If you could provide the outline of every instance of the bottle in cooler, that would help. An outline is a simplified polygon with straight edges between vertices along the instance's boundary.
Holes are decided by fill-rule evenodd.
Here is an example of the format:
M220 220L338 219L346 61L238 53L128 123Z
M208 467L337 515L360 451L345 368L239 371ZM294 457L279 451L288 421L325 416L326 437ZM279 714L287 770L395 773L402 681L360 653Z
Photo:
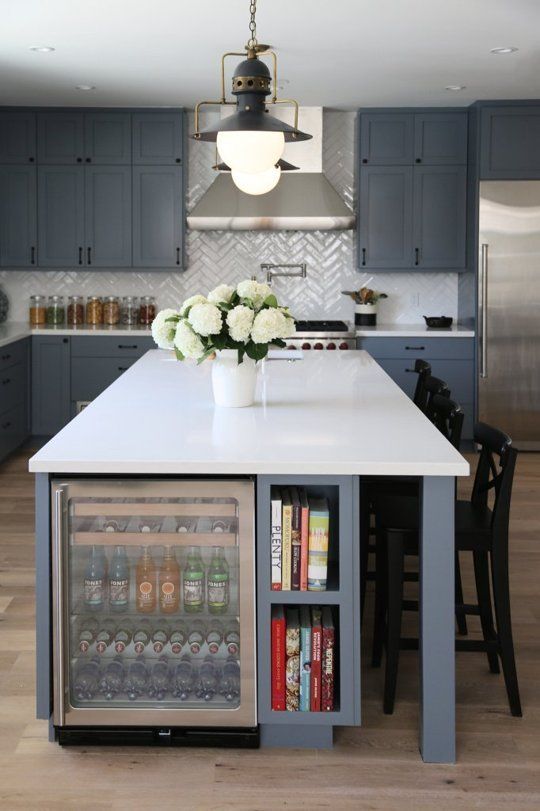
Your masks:
M123 653L123 652L130 643L133 637L133 623L128 617L124 617L119 621L115 631L114 642L115 651L119 654Z
M148 692L149 696L159 701L163 700L169 690L170 679L167 656L163 655L153 664L150 677L150 682Z
M73 688L76 699L80 701L93 699L97 693L100 674L99 658L95 656L90 659L81 659L77 664L75 671L73 683Z
M209 653L214 654L218 653L221 644L222 644L224 637L224 630L222 622L217 619L212 619L207 628L206 639Z
M136 660L130 664L126 678L125 685L125 690L129 700L133 701L147 693L149 680L147 667L143 656L138 656Z
M240 694L240 667L237 660L234 656L229 656L223 666L220 683L220 692L228 702L232 702L238 699Z
M116 629L116 622L110 618L106 618L101 622L96 638L96 650L99 654L103 654L112 643L115 637Z
M192 654L197 655L200 651L206 637L206 628L205 623L201 620L194 620L191 625L188 637L188 642Z
M117 656L105 667L99 682L100 691L107 700L111 700L116 697L119 693L123 691L126 672L121 657Z
M199 549L195 546L189 546L186 564L183 573L183 594L184 608L186 612L191 613L201 612L204 606L205 578L205 573L204 566Z
M92 616L86 616L81 618L78 629L78 648L81 653L86 653L89 649L90 645L95 641L99 625L96 618Z
M170 637L169 639L172 653L176 655L180 654L188 638L188 633L186 623L182 620L177 620L172 624L171 629Z
M91 611L99 611L104 607L106 586L106 560L102 546L93 545L90 551L88 560L84 575L84 582L83 597L85 608Z
M200 667L196 685L196 696L209 702L214 696L218 689L219 677L219 671L215 664L212 656L207 655Z
M159 606L161 613L170 614L178 612L180 603L180 568L175 556L172 546L166 546L161 566L159 572Z
M229 601L229 569L225 557L223 547L214 546L211 560L207 575L207 600L209 612L215 614L223 614L227 612Z
M127 555L125 546L121 545L114 546L114 551L109 572L109 606L112 611L124 611L128 608L129 600L129 588L130 584L129 571L129 561Z
M137 563L136 574L136 608L139 613L153 613L156 607L157 599L156 591L157 575L155 564L148 546L143 546L141 555Z
M152 628L149 619L141 619L137 621L133 635L134 650L137 655L141 654L150 642L152 633Z
M239 652L240 642L239 625L237 621L232 621L226 628L224 640L229 654L233 656L237 656Z
M164 647L170 639L170 629L168 623L162 620L161 620L155 624L151 639L153 644L153 649L157 654L161 653Z
M195 678L196 674L195 669L189 654L184 654L176 667L175 666L172 682L172 691L174 696L180 698L182 701L187 700L194 689Z

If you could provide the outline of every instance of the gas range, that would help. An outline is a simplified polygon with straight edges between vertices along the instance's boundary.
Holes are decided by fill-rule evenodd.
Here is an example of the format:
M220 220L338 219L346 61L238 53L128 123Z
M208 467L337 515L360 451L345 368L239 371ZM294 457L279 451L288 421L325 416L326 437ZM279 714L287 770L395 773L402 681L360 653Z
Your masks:
M296 325L296 332L293 338L287 339L287 348L309 350L343 350L354 349L356 345L355 332L347 322L336 320L297 320Z

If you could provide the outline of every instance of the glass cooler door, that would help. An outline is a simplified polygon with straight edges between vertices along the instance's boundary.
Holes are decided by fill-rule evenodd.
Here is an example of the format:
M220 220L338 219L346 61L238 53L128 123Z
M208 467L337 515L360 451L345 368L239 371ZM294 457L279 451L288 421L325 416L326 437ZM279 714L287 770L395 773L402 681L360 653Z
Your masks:
M54 723L58 726L156 725L179 726L256 727L254 568L254 486L252 481L94 480L80 480L53 483Z

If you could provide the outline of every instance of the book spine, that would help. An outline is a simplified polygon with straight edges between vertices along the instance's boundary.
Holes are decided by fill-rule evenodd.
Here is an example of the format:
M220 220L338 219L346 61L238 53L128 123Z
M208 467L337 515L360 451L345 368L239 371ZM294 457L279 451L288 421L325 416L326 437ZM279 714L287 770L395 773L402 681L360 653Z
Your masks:
M291 590L300 590L301 549L301 538L300 534L301 530L300 526L301 520L301 508L299 504L294 504L292 508L292 519L291 542L292 557L291 562Z
M321 657L322 635L322 630L320 625L315 625L312 629L311 674L310 707L312 712L320 711L321 707Z
M310 710L310 698L311 642L311 625L301 626L301 632L300 673L300 710L305 712Z
M271 503L271 585L271 590L281 590L282 586L282 573L281 569L282 557L282 504L281 499L273 499Z
M285 662L285 619L282 615L281 617L272 618L271 631L271 702L272 710L279 711L283 711L286 709Z
M282 528L282 590L291 590L291 579L292 529L292 506L288 505L283 505Z
M285 681L286 685L286 709L289 711L299 711L300 677L300 630L297 623L292 629L287 625L286 636L286 652L287 656Z
M334 685L335 653L334 649L335 641L334 627L323 627L322 634L322 656L321 679L321 711L334 711Z
M321 518L310 516L310 522L309 545L308 568L308 591L326 591L329 534L328 533L328 519Z
M308 553L309 531L309 508L303 507L301 511L301 546L300 583L300 591L307 591L308 585Z

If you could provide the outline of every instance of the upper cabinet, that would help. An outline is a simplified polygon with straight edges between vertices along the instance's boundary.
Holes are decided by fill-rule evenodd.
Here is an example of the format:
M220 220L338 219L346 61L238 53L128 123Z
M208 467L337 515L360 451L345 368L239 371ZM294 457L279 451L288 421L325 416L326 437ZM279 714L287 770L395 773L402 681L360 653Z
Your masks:
M480 179L527 179L531 180L540 179L540 105L517 106L486 106L481 108L480 163Z
M376 112L361 114L360 140L361 142L360 161L362 165L400 165L423 164L434 165L467 163L467 112L447 113L428 112L424 113L392 113Z
M183 193L182 166L154 166L133 166L133 267L173 268L179 269L182 265L183 211L182 201Z
M24 164L36 162L36 115L31 112L0 112L0 164Z
M37 264L36 167L31 165L2 165L0 169L0 267L29 267Z
M83 163L84 157L84 121L83 114L78 112L49 112L45 113L38 113L38 161L43 164L62 164L66 165L79 163Z
M131 115L127 113L108 112L92 113L71 112L60 112L38 113L38 159L41 164L62 164L66 165L78 163L117 164L131 164Z
M166 165L182 163L182 149L183 143L182 118L180 113L158 113L138 113L133 115L133 163L141 165Z

